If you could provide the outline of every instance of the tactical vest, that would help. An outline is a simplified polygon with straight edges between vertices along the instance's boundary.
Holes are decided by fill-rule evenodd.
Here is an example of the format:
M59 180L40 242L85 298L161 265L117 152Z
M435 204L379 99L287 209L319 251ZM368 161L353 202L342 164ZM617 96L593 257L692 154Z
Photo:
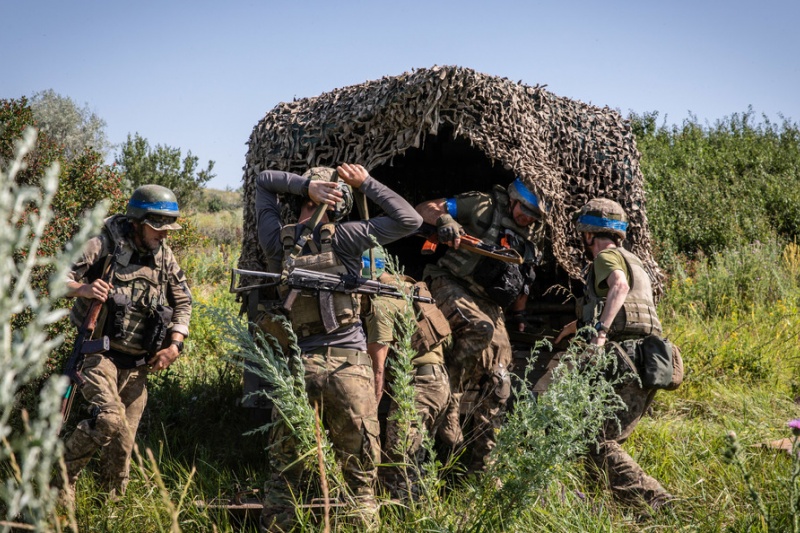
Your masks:
M98 321L98 326L95 337L102 334L109 336L112 350L131 355L139 356L147 352L143 346L143 338L152 333L153 321L157 308L166 306L167 273L166 254L163 248L152 256L153 265L143 265L131 262L135 251L131 243L131 236L125 234L124 228L128 223L124 216L117 215L106 219L101 237L108 246L108 253L113 253L114 243L123 242L122 253L115 259L116 263L114 278L111 282L112 288ZM75 317L85 317L91 301L83 298L77 298L72 311ZM109 327L115 318L109 311L115 302L125 302L117 312L116 328Z
M351 326L359 321L360 302L359 295L335 291L328 295L322 293L314 294L310 291L303 291L292 306L290 316L292 327L299 339L318 334L332 332L325 329L320 310L321 305L332 306L332 313L340 327ZM347 274L347 269L332 250L332 239L335 233L335 224L328 223L321 226L319 246L310 238L305 245L311 251L290 259L294 267L322 273L339 274ZM283 226L281 233L281 240L284 252L284 265L287 264L297 240L297 224ZM291 289L287 287L280 287L280 296L284 299ZM324 303L320 298L325 298Z
M661 335L662 330L654 302L651 281L639 258L624 248L616 248L624 259L632 278L629 291L622 308L609 327L609 339L615 341L643 337L649 335ZM581 318L584 325L594 325L601 316L606 299L598 296L595 289L595 280L594 269L590 263L587 278L587 285L586 292L580 304Z
M414 300L413 307L417 323L417 328L411 340L412 348L417 351L418 356L428 352L434 347L451 334L451 329L447 319L436 304ZM407 277L406 290L414 292L423 297L433 298L425 282L416 282L412 279Z
M491 193L491 200L487 199L476 209L479 210L491 202L492 206L492 217L488 228L481 234L473 236L480 238L485 243L492 245L499 245L501 232L507 229L512 231L520 242L511 244L522 256L526 263L536 262L538 254L532 242L534 237L534 229L530 227L517 225L509 213L510 198L505 188L496 184ZM461 249L448 248L446 252L439 261L438 265L449 270L456 278L465 279L479 294L485 292L474 280L472 276L483 256Z

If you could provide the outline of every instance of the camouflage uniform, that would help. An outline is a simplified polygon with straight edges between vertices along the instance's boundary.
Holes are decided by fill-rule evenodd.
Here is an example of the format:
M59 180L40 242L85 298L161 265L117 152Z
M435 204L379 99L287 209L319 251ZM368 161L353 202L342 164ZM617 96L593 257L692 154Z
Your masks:
M320 319L322 312L318 294L303 293L294 302L290 316L304 360L305 383L310 402L319 402L323 422L342 467L346 483L356 500L356 513L363 524L372 526L377 520L377 503L374 497L374 488L380 454L379 429L371 360L366 351L366 340L358 314L359 300L342 293L332 295L331 306L339 327L327 332ZM365 196L379 205L387 215L364 221L322 224L315 229L299 255L291 259L296 266L312 270L360 274L362 252L373 245L373 238L383 245L406 235L421 225L421 219L409 204L398 195L369 176L360 187ZM294 526L294 502L306 496L302 486L304 473L296 440L280 422L272 433L272 474L265 488L266 496L260 526L265 530L286 530ZM287 254L305 233L301 225L286 227L282 223L277 194L306 195L310 180L296 174L265 170L256 179L256 208L260 244L271 265L285 263ZM279 414L273 410L273 419L279 422Z
M111 350L107 353L87 355L81 372L87 383L80 391L91 406L92 418L82 420L65 442L65 459L70 486L97 450L101 449L101 479L105 487L113 493L123 494L128 483L130 459L139 422L147 400L146 380L148 371L146 361L150 356L140 345L146 330L152 327L151 310L158 305L169 305L174 309L169 329L187 336L192 307L191 295L185 277L169 247L164 245L153 254L139 252L133 243L130 223L124 215L117 215L107 219L101 234L88 242L82 257L68 276L70 281L90 282L98 278L106 257L113 252L117 241L122 243L121 254L116 257L117 264L112 291L100 317L95 337L104 334L110 337ZM72 323L79 327L92 301L78 297L70 315ZM109 305L115 295L124 295L131 302L127 312L107 318Z
M450 348L452 341L446 320L440 311L441 320L440 331L422 326L417 329L431 331L430 340L434 345L427 348L420 342L413 357L412 385L414 389L415 406L418 418L428 435L434 436L444 417L445 411L450 399L450 388L448 376L444 361L444 351ZM365 317L368 343L391 344L394 340L393 326L397 316L406 311L406 301L394 298L374 297L371 304L372 309ZM396 401L391 400L386 427L386 436L383 448L384 462L390 464L402 463L407 459L397 451L401 444L400 430L394 416L398 409ZM404 492L398 489L402 479L402 472L396 467L388 466L379 470L379 474L384 485L394 496L401 496ZM409 458L416 459L421 449L423 437L423 433L415 420L409 430L406 453ZM416 469L412 468L406 472L413 478Z
M450 248L436 265L428 265L424 274L435 300L450 323L454 338L453 348L447 361L452 393L451 400L438 435L443 443L453 448L468 444L472 457L469 470L478 471L484 469L486 459L496 443L496 431L500 426L505 408L511 392L509 369L512 359L512 351L505 324L503 307L491 298L478 278L481 268L491 268L498 262L461 249L457 250ZM462 194L446 200L447 212L463 226L467 233L493 245L504 243L517 250L525 261L520 268L524 285L521 290L526 294L534 276L533 267L541 257L534 243L538 238L537 228L518 226L510 215L509 193L499 185L489 194L474 192ZM472 434L465 438L460 423L461 402L464 392L471 389L479 389L478 397L472 411L466 415L473 420Z

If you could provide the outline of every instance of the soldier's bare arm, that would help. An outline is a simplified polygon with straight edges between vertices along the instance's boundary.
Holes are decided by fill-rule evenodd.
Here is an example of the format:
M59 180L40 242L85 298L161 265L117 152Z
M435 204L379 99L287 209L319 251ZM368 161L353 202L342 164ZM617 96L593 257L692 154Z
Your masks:
M71 281L67 282L67 297L82 297L88 299L96 299L105 302L112 287L110 284L100 279L98 279L90 283L82 283L75 281Z
M599 320L608 328L621 309L624 303L630 288L625 273L621 270L614 270L606 279L609 288L604 308ZM600 346L605 345L606 337L606 332L602 331L591 342Z

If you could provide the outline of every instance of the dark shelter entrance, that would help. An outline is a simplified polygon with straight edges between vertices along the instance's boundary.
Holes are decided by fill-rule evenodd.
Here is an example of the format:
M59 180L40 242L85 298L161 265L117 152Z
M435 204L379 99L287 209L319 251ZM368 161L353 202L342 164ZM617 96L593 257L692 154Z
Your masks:
M381 182L399 193L413 205L432 199L451 197L456 194L471 191L489 192L495 184L506 186L515 179L514 173L493 161L463 137L453 138L453 126L443 125L436 135L428 135L421 148L410 148L403 154L371 170L371 174ZM516 335L514 339L528 345L546 335L550 336L574 316L574 302L568 295L573 288L571 279L557 264L550 250L550 246L545 245L543 263L537 270L537 278L528 305L528 319L532 327L525 336ZM386 246L389 253L397 257L406 274L421 281L424 266L440 257L446 248L440 245L435 255L424 255L420 253L423 241L419 236L411 236ZM371 212L370 217L382 214Z

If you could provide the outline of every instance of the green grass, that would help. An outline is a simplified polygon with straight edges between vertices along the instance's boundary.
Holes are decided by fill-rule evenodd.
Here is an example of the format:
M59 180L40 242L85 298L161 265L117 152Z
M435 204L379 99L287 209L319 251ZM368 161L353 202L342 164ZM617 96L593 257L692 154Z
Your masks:
M625 447L640 464L678 498L674 511L643 517L643 509L619 505L604 487L587 480L581 459L554 464L548 473L548 483L518 512L482 518L474 512L492 495L477 485L452 483L424 504L407 509L391 504L382 509L382 531L464 531L468 530L551 531L768 531L736 467L724 461L725 434L735 430L742 446L741 455L768 508L773 532L791 529L788 481L793 463L785 453L759 446L765 442L789 436L786 422L797 416L796 396L800 362L797 267L797 249L773 244L768 255L773 263L755 262L770 271L759 276L753 261L765 251L748 245L718 257L682 262L672 278L668 295L659 305L669 337L682 347L687 372L684 384L677 392L659 392L649 415L643 419ZM240 392L240 371L224 359L235 350L222 337L214 316L219 309L236 314L238 306L228 292L224 271L236 262L236 249L219 243L181 258L191 275L197 305L185 354L170 371L151 378L149 406L138 437L142 458L136 461L128 493L121 502L105 503L90 474L79 479L77 521L82 531L211 531L245 531L224 513L196 507L192 502L230 495L240 489L261 487L268 473L264 436L242 436L261 423L237 405ZM782 290L769 292L763 287L774 287L777 279ZM320 526L309 523L305 530L318 531ZM155 461L148 460L145 450L151 449Z

